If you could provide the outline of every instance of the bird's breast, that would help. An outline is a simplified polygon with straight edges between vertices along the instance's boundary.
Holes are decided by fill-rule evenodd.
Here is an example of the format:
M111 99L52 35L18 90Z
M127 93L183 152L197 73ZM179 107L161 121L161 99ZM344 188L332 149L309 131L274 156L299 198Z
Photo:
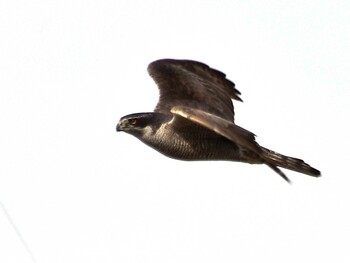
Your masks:
M179 130L173 129L172 125L164 124L154 133L143 136L142 141L159 152L171 158L183 160L239 160L239 150L238 146L229 140L201 126L188 127L187 129Z

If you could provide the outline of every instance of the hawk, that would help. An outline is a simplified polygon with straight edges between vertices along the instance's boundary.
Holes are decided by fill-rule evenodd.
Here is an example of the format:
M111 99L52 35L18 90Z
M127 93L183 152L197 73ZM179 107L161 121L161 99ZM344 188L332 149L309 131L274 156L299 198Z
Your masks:
M182 160L212 160L235 161L253 164L264 164L268 166L288 182L290 182L287 177L278 167L284 168L316 177L321 176L320 171L306 164L303 160L283 155L263 147L258 144L253 133L235 124L234 119L234 110L232 100L242 101L240 97L240 92L235 88L235 84L226 78L225 74L200 62L189 60L162 59L152 62L148 67L148 72L158 86L160 95L154 112L138 113L127 115L121 118L116 128L117 131L123 131L134 136L150 147L171 158Z

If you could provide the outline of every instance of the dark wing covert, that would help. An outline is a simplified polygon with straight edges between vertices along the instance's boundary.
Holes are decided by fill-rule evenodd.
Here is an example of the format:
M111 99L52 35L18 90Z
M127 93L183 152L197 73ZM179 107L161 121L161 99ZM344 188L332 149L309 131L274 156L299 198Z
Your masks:
M160 112L169 113L174 106L185 106L204 111L220 117L229 121L234 122L234 110L231 98L242 102L239 96L240 92L235 88L235 84L226 78L225 74L202 63L189 60L162 59L152 62L148 67L148 71L150 75L155 81L158 86L160 94L158 103L155 109L156 112Z

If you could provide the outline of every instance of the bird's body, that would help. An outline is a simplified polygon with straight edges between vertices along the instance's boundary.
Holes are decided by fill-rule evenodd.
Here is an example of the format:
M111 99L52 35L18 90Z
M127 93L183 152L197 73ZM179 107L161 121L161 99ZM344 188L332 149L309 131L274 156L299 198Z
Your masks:
M241 100L239 91L235 89L234 83L226 79L224 74L211 68L204 64L197 61L164 59L151 63L148 68L150 74L156 81L160 90L160 98L154 112L132 114L122 117L117 126L117 131L124 131L136 137L149 146L169 157L181 160L214 160L237 161L255 164L266 164L288 181L283 172L277 168L278 166L313 176L319 176L320 172L298 159L282 155L260 146L255 140L254 134L234 124L234 115L232 99Z
M236 144L225 138L195 123L188 123L190 132L182 132L175 126L167 122L160 125L158 129L148 129L144 134L139 137L141 141L165 155L172 158L182 160L223 160L240 161L240 156L237 152L238 148ZM186 127L180 128L186 131Z

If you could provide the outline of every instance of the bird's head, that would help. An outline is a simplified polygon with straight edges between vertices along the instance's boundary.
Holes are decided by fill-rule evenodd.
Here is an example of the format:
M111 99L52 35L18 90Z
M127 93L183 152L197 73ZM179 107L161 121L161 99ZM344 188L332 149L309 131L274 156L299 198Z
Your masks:
M121 118L118 123L116 127L117 132L119 131L123 131L137 137L141 137L147 133L148 134L156 132L160 125L169 119L169 116L153 112L148 113L138 113L127 115Z

